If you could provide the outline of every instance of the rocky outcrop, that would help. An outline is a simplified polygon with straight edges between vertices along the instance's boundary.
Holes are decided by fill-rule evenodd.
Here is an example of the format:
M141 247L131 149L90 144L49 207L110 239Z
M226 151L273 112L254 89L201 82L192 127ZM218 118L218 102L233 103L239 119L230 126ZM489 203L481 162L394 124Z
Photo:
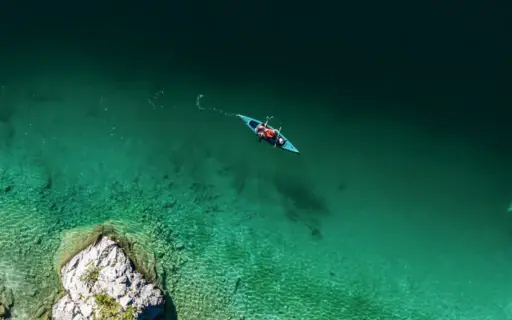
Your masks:
M11 289L7 288L0 281L0 319L5 319L9 318L9 310L14 304L14 297L12 292Z
M80 320L104 318L113 319L155 319L163 314L164 299L161 291L152 284L148 283L134 268L132 263L122 250L114 241L107 237L102 237L101 239L75 256L66 264L61 269L62 284L67 293L54 307L52 311L52 319L59 320Z

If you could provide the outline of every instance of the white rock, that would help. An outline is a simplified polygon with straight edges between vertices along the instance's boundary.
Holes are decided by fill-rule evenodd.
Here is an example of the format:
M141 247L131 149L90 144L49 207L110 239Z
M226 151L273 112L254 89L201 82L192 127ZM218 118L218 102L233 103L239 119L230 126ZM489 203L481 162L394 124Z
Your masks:
M162 292L152 284L147 283L140 274L133 269L130 261L118 245L107 237L103 237L100 241L90 246L75 256L61 269L62 282L67 295L60 299L52 311L52 320L87 320L92 319L100 313L94 297L99 294L105 294L111 297L119 303L124 311L129 305L135 308L135 317L143 316L147 319L153 319L163 313L164 300ZM87 282L87 275L94 271L97 275L97 280L93 279Z

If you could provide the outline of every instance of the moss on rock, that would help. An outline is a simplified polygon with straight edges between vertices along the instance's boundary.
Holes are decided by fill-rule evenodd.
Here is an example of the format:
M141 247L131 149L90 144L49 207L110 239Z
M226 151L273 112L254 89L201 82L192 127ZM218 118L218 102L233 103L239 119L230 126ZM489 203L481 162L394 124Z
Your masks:
M113 298L106 294L102 293L95 296L95 301L99 309L99 313L98 317L95 317L95 320L134 320L136 319L134 315L135 309L134 307L130 306L123 310L122 306Z
M80 281L82 281L86 283L91 286L98 280L100 270L102 269L100 268L95 266L91 264L88 267L88 268L84 274L80 277Z

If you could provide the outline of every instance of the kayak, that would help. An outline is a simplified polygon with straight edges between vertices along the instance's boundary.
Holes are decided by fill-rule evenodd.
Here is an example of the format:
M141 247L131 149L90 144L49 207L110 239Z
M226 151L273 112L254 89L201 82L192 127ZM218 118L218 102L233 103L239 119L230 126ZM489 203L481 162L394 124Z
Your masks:
M277 142L277 137L274 139L266 139L267 142L275 147L288 151L293 153L300 154L299 150L283 135L278 130L274 128L269 125L266 125L271 129L275 130L278 134L278 137L283 139L284 143L280 145ZM244 115L237 114L236 117L242 120L256 136L257 134L256 129L258 125L264 122Z

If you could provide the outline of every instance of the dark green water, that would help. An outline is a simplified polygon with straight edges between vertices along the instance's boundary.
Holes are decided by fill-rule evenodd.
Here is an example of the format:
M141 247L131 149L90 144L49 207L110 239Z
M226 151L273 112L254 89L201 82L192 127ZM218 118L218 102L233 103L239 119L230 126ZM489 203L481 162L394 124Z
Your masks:
M0 3L0 284L13 291L16 303L12 311L14 319L33 319L51 305L48 296L58 288L57 250L69 233L108 222L145 243L156 259L159 279L174 301L179 319L297 319L512 319L512 218L507 211L512 200L511 99L507 78L510 73L510 46L505 39L507 8L491 8L481 4L445 5L370 3L334 4L255 2L153 2L17 3L7 1ZM275 126L283 125L283 132L301 151L300 157L260 144L233 112L261 119L273 115ZM196 104L197 95L204 94L200 111ZM178 255L174 249L177 242L185 245Z

